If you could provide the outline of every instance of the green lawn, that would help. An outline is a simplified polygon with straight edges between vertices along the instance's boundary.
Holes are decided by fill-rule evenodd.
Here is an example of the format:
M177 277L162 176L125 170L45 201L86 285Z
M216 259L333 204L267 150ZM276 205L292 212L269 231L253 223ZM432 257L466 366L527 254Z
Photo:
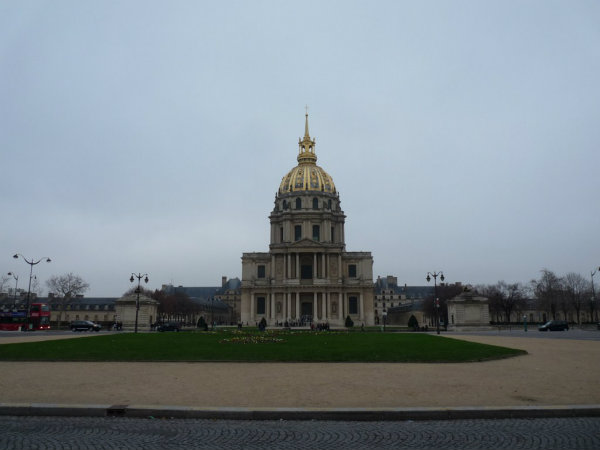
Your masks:
M427 334L409 333L345 332L268 331L263 333L247 330L241 332L228 330L211 332L152 333L96 334L80 338L16 344L0 344L0 360L23 361L235 361L330 362L466 362L490 360L525 354L524 351L469 342Z

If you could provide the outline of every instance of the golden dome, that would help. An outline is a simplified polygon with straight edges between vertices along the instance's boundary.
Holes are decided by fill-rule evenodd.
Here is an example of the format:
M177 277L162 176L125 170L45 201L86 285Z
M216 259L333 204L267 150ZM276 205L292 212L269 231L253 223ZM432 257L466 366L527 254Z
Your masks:
M308 114L306 114L305 129L305 134L303 139L299 141L298 165L289 171L282 179L279 189L279 194L283 194L302 191L315 191L324 192L332 194L337 193L331 176L319 166L316 165L317 157L315 151L315 140L310 138L308 130Z

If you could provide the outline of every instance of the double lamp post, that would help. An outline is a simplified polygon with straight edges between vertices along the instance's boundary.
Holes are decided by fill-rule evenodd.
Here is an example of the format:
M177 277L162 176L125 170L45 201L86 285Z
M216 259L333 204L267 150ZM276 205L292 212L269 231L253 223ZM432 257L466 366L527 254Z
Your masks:
M27 296L26 313L26 329L29 329L30 315L30 302L31 288L31 284L33 277L33 267L43 261L50 263L51 259L48 257L43 257L36 261L33 259L28 260L26 257L18 253L12 256L16 259L20 257L28 264L30 265L30 272L28 290ZM14 276L18 283L18 276L8 273ZM15 304L16 302L16 292L15 294Z
M141 284L141 280L144 279L145 283L148 283L149 279L147 274L143 274L139 273L138 274L132 273L130 278L130 282L134 282L137 277L138 281L138 285L135 291L137 295L136 302L135 327L135 334L138 330L138 318L140 303Z
M443 282L444 280L444 276L442 271L434 272L427 272L427 276L426 278L427 282L430 282L432 276L434 279L434 306L436 313L436 329L438 336L440 333L440 304L439 299L437 296L437 277L440 276L440 281Z

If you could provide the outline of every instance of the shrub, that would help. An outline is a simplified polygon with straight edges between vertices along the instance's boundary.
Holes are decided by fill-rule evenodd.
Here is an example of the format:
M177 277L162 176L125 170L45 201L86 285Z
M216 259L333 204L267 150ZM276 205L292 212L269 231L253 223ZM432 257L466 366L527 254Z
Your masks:
M345 327L349 328L353 327L354 323L350 317L349 315L348 315L345 320Z
M205 331L208 329L208 326L203 316L201 316L198 320L197 324L197 328L202 329Z
M259 323L259 329L260 331L264 331L266 329L267 323L265 318L263 317Z
M418 329L418 322L415 316L413 315L411 315L408 321L408 327L412 329Z

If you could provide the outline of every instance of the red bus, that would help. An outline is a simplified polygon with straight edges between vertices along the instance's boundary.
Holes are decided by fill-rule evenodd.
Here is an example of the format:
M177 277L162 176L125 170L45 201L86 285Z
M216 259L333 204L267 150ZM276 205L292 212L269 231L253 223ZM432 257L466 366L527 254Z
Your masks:
M0 330L8 331L29 330L49 330L50 328L49 322L51 313L49 305L44 303L33 303L30 305L29 324L27 324L26 310L0 311Z

